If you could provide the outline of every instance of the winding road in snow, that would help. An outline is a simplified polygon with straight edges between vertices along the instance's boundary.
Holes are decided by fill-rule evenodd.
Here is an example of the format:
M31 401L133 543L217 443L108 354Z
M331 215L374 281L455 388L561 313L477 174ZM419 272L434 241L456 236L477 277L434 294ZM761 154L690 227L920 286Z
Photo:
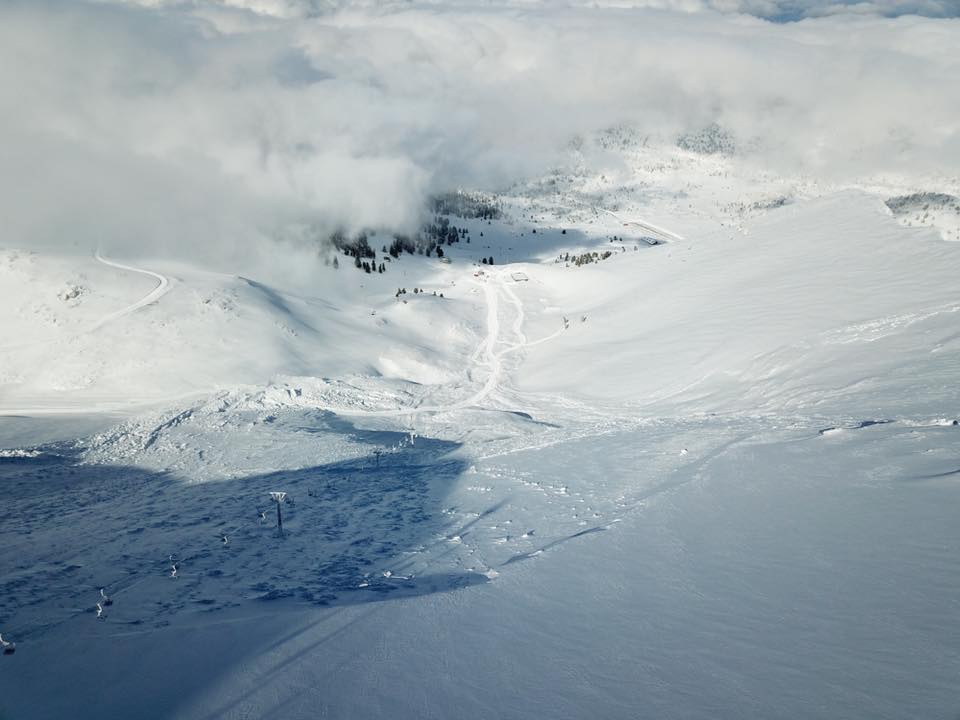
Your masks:
M132 313L155 302L168 292L170 288L170 279L159 273L118 262L104 257L98 249L94 256L97 261L105 265L122 270L150 276L158 281L157 286L146 295L131 305L103 316L91 326L87 328L85 332L91 332L107 324Z
M132 304L103 316L89 325L65 336L38 341L5 346L0 346L0 351L7 351L39 346L55 344L65 339L69 340L84 334L90 333L116 320L131 314L136 311L155 302L168 292L170 288L169 278L157 272L125 264L104 257L99 250L93 256L99 262L110 267L122 270L150 276L158 281L157 286L144 296Z
M64 337L54 338L37 342L12 346L0 347L0 352L31 347L50 345L91 333L110 323L127 316L157 301L170 290L170 281L168 277L153 271L118 262L104 257L98 249L93 257L102 264L117 269L149 276L157 280L158 284L148 293L132 304L103 316L91 324ZM51 406L4 408L0 406L0 415L79 414L90 412L100 412L111 411L129 406L129 398L121 402L113 403L109 402L77 407L71 406L67 407ZM193 397L197 393L191 393L180 397Z

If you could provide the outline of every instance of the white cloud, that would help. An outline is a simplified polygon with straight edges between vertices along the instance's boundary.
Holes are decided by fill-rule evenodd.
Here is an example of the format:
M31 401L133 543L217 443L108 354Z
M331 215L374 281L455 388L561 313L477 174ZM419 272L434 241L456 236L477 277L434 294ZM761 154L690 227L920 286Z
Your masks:
M685 12L714 11L724 13L748 14L770 19L790 20L844 13L869 14L891 17L906 15L917 15L937 18L960 17L960 5L954 0L500 0L484 4L488 6L531 8L593 7L651 9ZM364 8L369 9L395 9L411 5L405 0L213 0L226 7L246 9L257 13L285 18L314 16L339 10ZM467 7L477 4L472 0L425 0L422 4L441 6ZM147 5L176 4L183 0L111 0L117 2L136 2Z
M828 175L872 171L949 172L960 164L960 94L956 86L960 29L955 23L920 18L826 17L793 24L774 24L734 14L627 8L405 4L383 8L353 6L336 12L287 0L241 0L259 13L214 2L94 3L78 0L21 0L0 6L0 211L7 224L2 244L133 242L223 252L250 237L295 223L412 226L426 193L458 185L494 186L549 167L570 136L618 123L632 123L664 138L717 121L742 138L754 140L764 162ZM786 3L750 0L753 13Z
M946 0L847 0L843 2L831 2L823 0L810 2L806 6L801 4L799 12L808 17L813 17L849 13L865 15L877 15L891 17L906 15L915 15L936 18L960 17L960 4Z

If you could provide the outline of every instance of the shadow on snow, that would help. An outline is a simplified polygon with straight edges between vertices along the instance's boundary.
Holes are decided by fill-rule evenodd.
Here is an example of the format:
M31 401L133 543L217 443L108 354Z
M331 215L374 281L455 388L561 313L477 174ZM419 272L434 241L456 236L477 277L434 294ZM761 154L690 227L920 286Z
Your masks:
M83 465L72 447L65 444L49 446L37 457L0 459L0 489L8 512L0 534L0 627L22 642L94 617L101 586L115 602L105 612L109 624L144 630L178 624L180 616L208 615L249 602L285 601L324 606L342 606L443 592L487 582L483 574L436 568L450 528L440 512L440 503L454 480L466 469L464 461L450 455L457 443L418 437L415 446L393 453L208 483L188 483L174 473L160 473L129 466ZM335 427L362 442L381 447L395 445L404 434L361 430L338 418ZM283 535L276 529L276 507L267 494L275 489L289 493L283 507Z

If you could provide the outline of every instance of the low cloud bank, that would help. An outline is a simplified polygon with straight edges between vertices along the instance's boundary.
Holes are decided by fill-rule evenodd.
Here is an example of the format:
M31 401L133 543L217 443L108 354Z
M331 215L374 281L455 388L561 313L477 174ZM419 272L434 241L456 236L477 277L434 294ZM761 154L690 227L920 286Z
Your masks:
M427 195L457 186L494 188L553 166L572 137L617 124L631 124L664 141L716 122L748 146L755 162L832 178L870 173L948 174L960 165L959 22L936 19L938 0L877 0L829 18L841 3L756 0L656 0L603 7L525 3L508 5L415 3L347 6L279 0L109 3L80 0L15 0L0 6L0 213L5 219L0 245L89 249L98 244L141 252L229 257L268 237L309 239L333 227L385 226L405 231L417 225ZM796 11L821 18L779 25L738 13L788 14ZM887 8L922 7L930 17L879 18Z

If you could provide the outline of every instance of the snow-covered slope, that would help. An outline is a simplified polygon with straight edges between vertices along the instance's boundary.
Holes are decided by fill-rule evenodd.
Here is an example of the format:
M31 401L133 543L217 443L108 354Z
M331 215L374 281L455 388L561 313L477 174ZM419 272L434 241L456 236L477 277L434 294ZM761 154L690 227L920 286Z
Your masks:
M751 225L749 235L719 231L637 253L616 254L606 263L579 268L543 269L532 284L519 290L531 305L541 293L555 306L561 299L588 318L575 333L566 334L551 345L532 349L520 375L520 388L558 390L664 408L690 404L703 412L804 412L827 401L824 395L860 382L883 383L883 376L906 364L915 367L926 362L935 347L951 356L960 303L952 279L960 261L957 245L945 243L931 232L905 232L885 213L881 201L860 194L845 193L776 210ZM902 343L902 332L911 326L924 337L924 343ZM858 400L880 403L874 393Z
M451 374L451 358L473 342L475 330L456 308L468 301L447 290L448 303L420 297L413 305L394 302L395 276L355 274L352 268L338 272L312 258L314 276L286 287L242 276L206 272L186 265L147 259L119 266L107 258L52 257L12 250L4 252L3 323L9 329L2 347L3 369L0 379L0 409L81 412L91 408L121 409L247 383L265 383L276 373L328 375L376 371L424 383L440 383ZM426 267L411 267L409 280L430 275L433 288L445 289L451 281ZM433 351L429 363L422 358L427 347Z
M377 275L301 253L296 273L246 268L234 275L163 259L2 253L4 345L0 350L0 475L8 517L0 527L0 632L17 642L16 654L0 658L0 712L15 717L685 717L947 717L954 709L960 638L954 628L960 540L950 509L956 500L960 406L960 306L955 279L960 247L933 231L902 226L884 204L893 188L815 188L803 179L781 179L774 189L730 158L644 148L623 153L634 167L619 177L577 166L505 191L499 220L457 219L473 240L449 246L446 261L406 254ZM281 536L270 491L285 491Z

